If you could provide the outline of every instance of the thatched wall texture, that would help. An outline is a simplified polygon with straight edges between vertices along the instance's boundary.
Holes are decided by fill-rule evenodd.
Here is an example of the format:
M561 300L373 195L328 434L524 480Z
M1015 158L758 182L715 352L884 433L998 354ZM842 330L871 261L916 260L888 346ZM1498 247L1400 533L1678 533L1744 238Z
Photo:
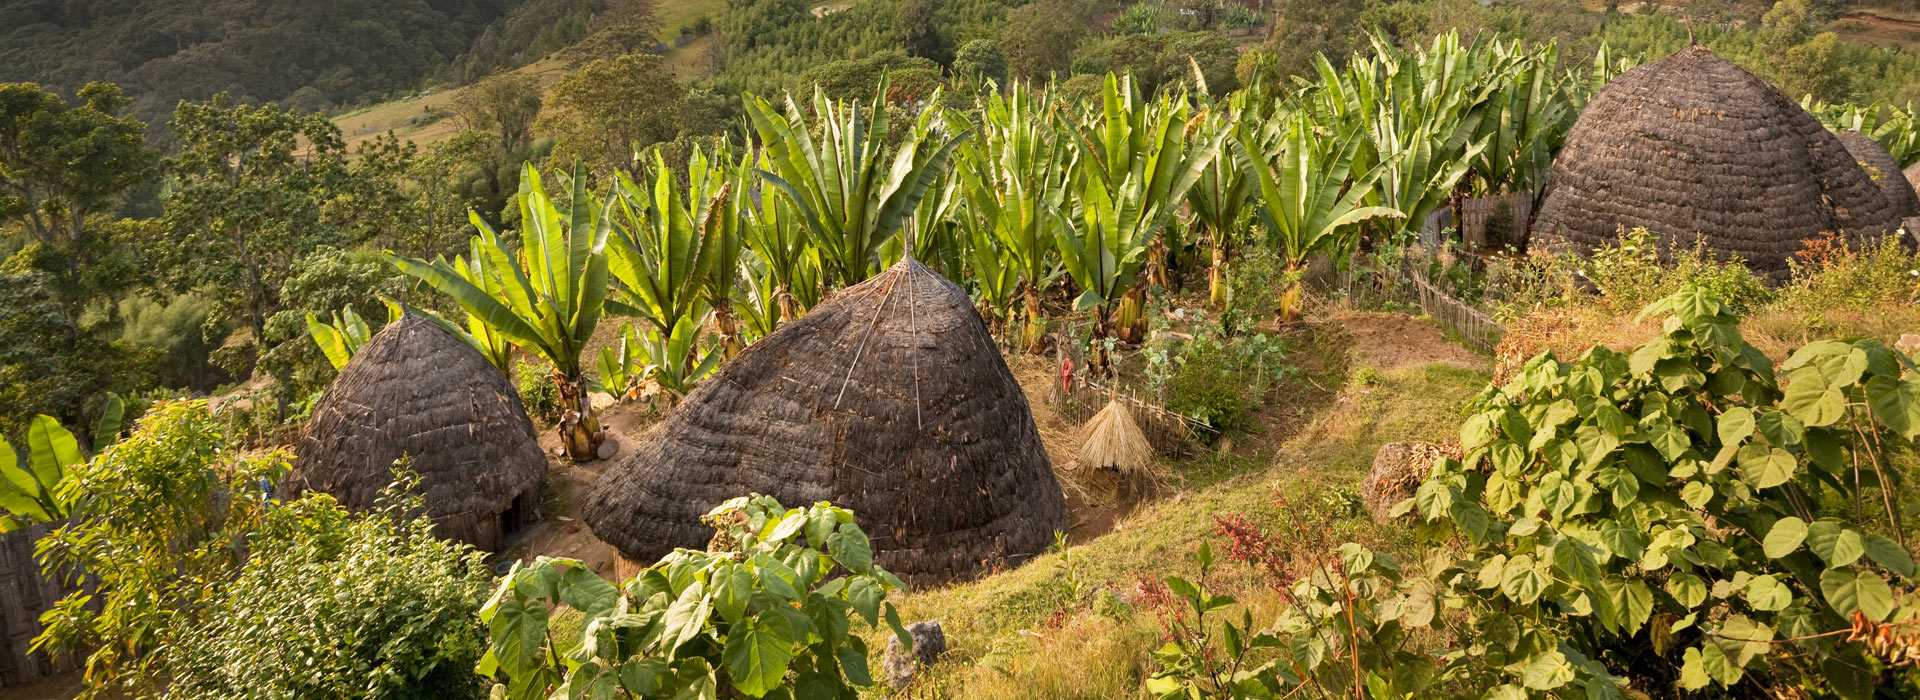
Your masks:
M1856 131L1849 130L1838 133L1838 138L1851 156L1865 172L1883 194L1893 212L1902 219L1920 214L1920 196L1916 195L1914 187L1891 154L1882 146L1870 138Z
M1569 247L1583 252L1615 240L1619 228L1645 227L1673 245L1692 245L1697 238L1715 251L1742 256L1753 269L1779 281L1788 274L1786 262L1806 240L1833 230L1861 238L1897 230L1901 219L1839 140L1805 111L1761 79L1695 45L1662 60L1625 72L1595 96L1580 115L1549 175L1548 190L1531 233L1544 248Z
M331 494L349 508L368 508L392 479L392 465L403 456L410 457L412 468L420 475L427 514L437 522L437 534L497 550L505 533L523 523L534 504L547 464L525 410L505 377L469 346L429 319L411 314L381 330L355 354L323 396L296 447L295 490L314 489Z
M44 654L28 652L31 642L42 629L38 618L67 592L57 580L43 576L34 558L35 542L56 527L39 523L0 536L0 687L20 684L51 676L60 670Z
M858 285L845 289L744 351L689 396L603 477L585 504L584 515L594 532L631 560L652 561L677 547L702 548L713 534L699 517L727 498L750 493L770 494L789 506L828 500L853 509L875 545L878 563L918 586L972 577L997 564L1017 564L1049 546L1052 532L1065 527L1064 502L1025 398L964 290L910 259Z

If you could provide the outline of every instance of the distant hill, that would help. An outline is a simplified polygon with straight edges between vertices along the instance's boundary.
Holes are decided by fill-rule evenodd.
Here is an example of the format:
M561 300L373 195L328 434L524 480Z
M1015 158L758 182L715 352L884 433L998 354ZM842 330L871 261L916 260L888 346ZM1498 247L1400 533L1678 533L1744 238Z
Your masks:
M180 99L201 99L225 90L245 100L277 101L308 110L325 110L415 88L465 54L484 31L528 0L0 0L0 81L34 81L69 91L91 80L119 82L135 100L132 112L155 126L164 122Z

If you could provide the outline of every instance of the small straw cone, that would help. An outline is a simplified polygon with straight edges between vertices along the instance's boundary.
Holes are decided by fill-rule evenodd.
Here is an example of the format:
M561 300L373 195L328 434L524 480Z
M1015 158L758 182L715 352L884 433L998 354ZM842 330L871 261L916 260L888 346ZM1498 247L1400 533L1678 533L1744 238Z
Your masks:
M1131 477L1143 476L1152 481L1157 476L1154 468L1154 450L1125 403L1117 399L1112 400L1083 427L1084 441L1077 460L1077 466L1100 470L1113 470L1124 476Z

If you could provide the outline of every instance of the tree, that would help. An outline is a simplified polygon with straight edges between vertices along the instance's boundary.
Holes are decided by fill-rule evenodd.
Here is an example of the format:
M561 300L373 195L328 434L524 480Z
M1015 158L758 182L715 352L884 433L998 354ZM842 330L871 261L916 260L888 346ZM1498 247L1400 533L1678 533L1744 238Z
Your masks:
M168 279L179 292L209 286L222 291L215 299L222 316L243 318L257 343L266 338L265 323L280 306L280 289L305 253L321 245L345 245L353 241L322 217L323 207L349 180L347 152L339 131L327 118L272 106L240 104L221 94L206 102L184 102L177 111L171 126L182 145L168 167L175 184L163 220L165 238L152 247Z
M956 53L952 66L953 74L972 80L992 80L998 83L1005 83L1008 71L1007 58L996 43L988 39L974 39L962 45Z
M507 152L520 152L530 144L534 125L541 108L541 89L534 77L522 73L510 72L496 75L461 90L452 103L453 113L465 129L494 134L501 149Z
M671 140L679 133L681 102L686 92L660 57L646 54L631 54L592 61L561 80L549 94L536 130L556 138L553 155L559 162L584 164L591 172L603 173L616 168L638 179L643 168L636 151L654 143Z
M387 261L436 289L522 350L544 357L552 364L554 382L565 412L557 427L567 454L578 462L593 459L604 437L588 395L582 363L583 349L600 321L609 285L606 245L610 223L601 201L588 194L583 170L575 168L566 212L547 196L540 175L530 164L521 176L522 190L519 200L522 245L516 262L493 229L477 216L472 220L479 234L475 255L487 258L486 265L477 269L438 258L432 262L388 254ZM472 279L476 274L493 275L493 279Z
M119 113L128 103L118 85L97 82L88 84L79 91L80 105L70 105L58 95L32 83L0 83L0 218L20 221L29 235L46 244L64 243L79 249L88 236L86 221L89 214L109 209L123 192L151 176L158 159L145 145L143 123Z
M1011 76L1029 80L1044 80L1053 74L1066 71L1073 52L1085 35L1089 18L1075 0L1041 0L1007 12L1007 21L1001 32L999 45L1006 58Z
M939 0L901 0L896 6L892 32L895 43L903 47L909 55L930 60L943 65L953 61L952 48L947 39L938 30L939 23L936 16Z

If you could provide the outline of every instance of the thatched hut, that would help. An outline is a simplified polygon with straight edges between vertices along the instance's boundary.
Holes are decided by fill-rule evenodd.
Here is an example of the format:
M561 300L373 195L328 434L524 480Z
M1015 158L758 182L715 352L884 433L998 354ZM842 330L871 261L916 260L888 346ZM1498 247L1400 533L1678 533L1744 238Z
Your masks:
M25 684L55 675L61 670L45 653L30 651L31 643L43 628L38 618L69 591L57 579L44 575L34 557L35 543L58 525L36 524L0 535L0 687Z
M296 446L294 490L312 489L329 493L350 509L370 508L381 491L393 480L392 465L404 456L419 475L427 514L435 520L437 534L490 550L499 548L506 536L530 523L537 509L539 488L547 465L526 412L506 378L470 346L430 319L410 314L384 328L353 356L316 406L311 419Z
M1914 187L1891 154L1876 141L1854 130L1846 130L1836 134L1850 155L1879 189L1896 215L1903 218L1920 215L1920 195L1916 195Z
M1024 396L964 290L909 258L873 278L835 294L805 315L746 349L688 397L602 478L584 505L584 517L597 535L632 560L649 562L677 547L702 548L712 534L699 517L727 498L752 493L771 495L789 506L827 500L853 509L872 538L878 563L913 583L930 584L971 577L994 565L1018 563L1048 547L1052 532L1064 528L1064 502Z
M1777 280L1787 276L1787 261L1805 241L1833 231L1860 238L1897 230L1901 218L1835 135L1765 81L1695 45L1666 58L1621 74L1594 97L1579 116L1554 164L1532 236L1546 248L1569 247L1583 252L1614 241L1620 228L1645 227L1673 245L1690 245L1698 239L1714 251L1741 256L1753 269Z

